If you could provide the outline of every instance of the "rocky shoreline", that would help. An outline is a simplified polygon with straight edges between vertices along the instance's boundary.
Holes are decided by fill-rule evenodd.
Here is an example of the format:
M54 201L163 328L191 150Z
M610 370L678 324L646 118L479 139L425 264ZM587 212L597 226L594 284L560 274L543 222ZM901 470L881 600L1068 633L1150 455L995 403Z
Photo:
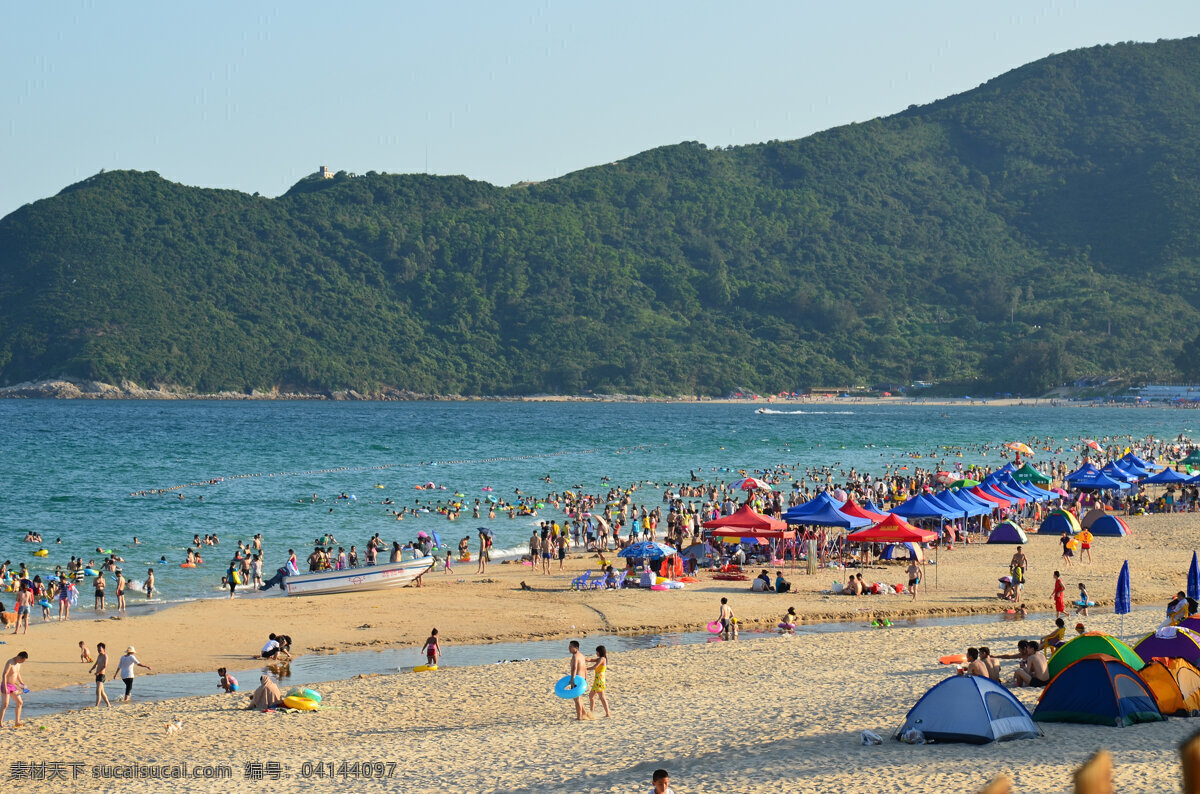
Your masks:
M89 380L61 378L25 382L0 388L0 399L37 399L152 400L288 401L568 401L591 402L692 402L708 398L686 397L650 397L634 395L591 395L569 396L545 395L521 396L471 396L421 393L390 387L361 392L352 389L315 392L297 392L277 390L224 391L212 393L193 392L183 388L159 384L146 389L131 381L123 381L118 385Z

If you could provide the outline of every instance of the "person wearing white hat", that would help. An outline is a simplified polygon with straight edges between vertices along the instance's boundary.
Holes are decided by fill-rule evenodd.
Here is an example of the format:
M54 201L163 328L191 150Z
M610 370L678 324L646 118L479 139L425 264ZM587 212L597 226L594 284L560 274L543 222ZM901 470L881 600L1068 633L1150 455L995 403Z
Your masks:
M122 699L127 702L130 701L136 667L142 667L148 670L152 670L150 666L141 663L136 656L135 648L132 645L127 647L125 653L119 660L117 665L118 671L118 675L122 680L125 686L125 693Z

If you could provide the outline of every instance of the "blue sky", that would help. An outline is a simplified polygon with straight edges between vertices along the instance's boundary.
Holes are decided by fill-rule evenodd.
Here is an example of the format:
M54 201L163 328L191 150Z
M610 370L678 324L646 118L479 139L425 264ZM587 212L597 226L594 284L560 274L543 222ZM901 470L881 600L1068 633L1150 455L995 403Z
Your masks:
M337 170L460 174L501 185L545 179L663 145L694 139L713 146L798 138L822 129L881 116L972 88L998 74L1052 53L1103 43L1179 38L1200 33L1200 2L973 2L720 2L660 0L585 2L272 2L3 1L0 8L6 43L0 50L1 215L104 169L152 170L185 184L277 195L323 163Z

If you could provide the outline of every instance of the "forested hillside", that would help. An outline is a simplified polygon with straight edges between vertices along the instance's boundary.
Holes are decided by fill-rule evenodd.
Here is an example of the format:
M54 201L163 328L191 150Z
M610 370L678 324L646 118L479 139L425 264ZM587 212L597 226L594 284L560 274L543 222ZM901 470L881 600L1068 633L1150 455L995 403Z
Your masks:
M764 392L810 386L925 380L977 381L979 388L1036 393L1073 376L1100 373L1169 378L1200 377L1200 357L1194 352L1200 305L1200 39L1098 47L1051 57L1007 73L970 92L891 116L802 138L714 150L693 142L668 146L542 183L501 188L459 177L375 174L304 180L278 199L181 186L148 171L99 174L0 219L0 384L58 375L214 390L282 387L291 391L392 386L422 392L474 394L570 393L720 394L738 386Z

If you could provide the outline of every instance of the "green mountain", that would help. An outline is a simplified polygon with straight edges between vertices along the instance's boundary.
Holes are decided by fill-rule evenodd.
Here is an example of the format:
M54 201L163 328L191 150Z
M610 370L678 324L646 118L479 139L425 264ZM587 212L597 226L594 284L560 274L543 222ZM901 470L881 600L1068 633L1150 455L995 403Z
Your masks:
M0 384L60 375L214 390L278 387L305 390L391 386L422 392L489 394L612 392L717 395L737 387L767 392L806 386L922 380L977 381L979 387L1035 393L1077 375L1102 373L1177 379L1200 377L1196 337L1200 299L1200 39L1097 47L1053 56L1007 73L969 92L889 117L829 130L800 140L711 149L695 142L669 146L542 183L501 188L459 177L374 174L303 180L278 199L176 185L151 172L104 172L0 219Z

